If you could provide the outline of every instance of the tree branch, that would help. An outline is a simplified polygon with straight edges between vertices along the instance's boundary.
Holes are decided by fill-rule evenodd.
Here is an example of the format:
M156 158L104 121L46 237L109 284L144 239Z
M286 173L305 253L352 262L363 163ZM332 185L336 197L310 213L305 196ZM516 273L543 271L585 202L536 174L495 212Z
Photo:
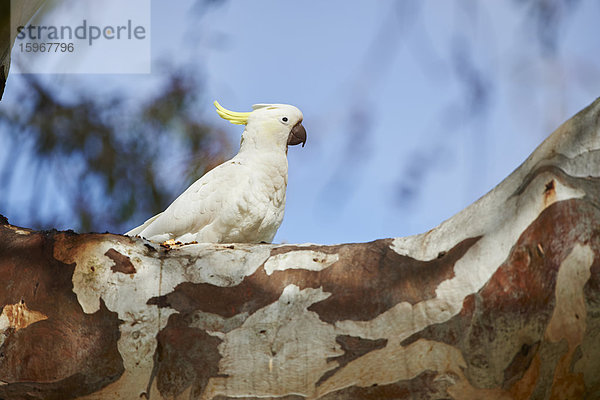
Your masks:
M11 53L15 37L11 37L11 17L15 22L15 26L20 26L24 25L34 16L47 0L31 0L15 2L11 8L11 0L0 0L0 100L2 99L10 67Z
M169 250L145 241L111 234L76 234L72 232L37 232L0 222L0 307L0 398L9 399L173 399L279 398L290 399L424 399L597 398L600 394L600 138L600 103L599 99L556 130L516 171L480 200L427 233L409 237L331 246L295 245L193 244Z

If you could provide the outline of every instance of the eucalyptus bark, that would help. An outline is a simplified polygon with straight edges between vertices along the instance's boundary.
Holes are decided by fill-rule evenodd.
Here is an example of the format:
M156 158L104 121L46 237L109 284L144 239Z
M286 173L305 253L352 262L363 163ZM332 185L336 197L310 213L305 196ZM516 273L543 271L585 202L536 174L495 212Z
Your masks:
M600 397L600 108L599 99L556 130L519 168L483 198L427 233L408 237L329 246L315 245L190 244L169 249L140 239L111 234L80 234L54 231L40 232L1 223L0 232L0 399L225 399L229 398L340 399L594 399Z

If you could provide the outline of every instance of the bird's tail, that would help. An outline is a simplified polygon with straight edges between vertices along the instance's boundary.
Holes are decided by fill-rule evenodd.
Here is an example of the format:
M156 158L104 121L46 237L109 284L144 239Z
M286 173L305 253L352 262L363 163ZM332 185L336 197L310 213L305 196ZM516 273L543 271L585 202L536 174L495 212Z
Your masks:
M125 235L130 236L137 236L145 229L155 220L163 213L159 213L146 221L141 225L125 233Z

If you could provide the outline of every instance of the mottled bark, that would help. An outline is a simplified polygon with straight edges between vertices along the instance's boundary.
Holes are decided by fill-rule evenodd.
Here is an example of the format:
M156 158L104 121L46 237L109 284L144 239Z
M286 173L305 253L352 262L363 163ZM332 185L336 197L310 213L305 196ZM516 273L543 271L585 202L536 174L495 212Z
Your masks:
M597 399L600 392L600 99L557 129L518 169L483 198L431 231L412 237L379 240L369 243L333 245L296 245L192 244L169 249L138 239L110 234L76 234L72 232L39 232L0 223L0 399L226 399L231 398L338 399Z

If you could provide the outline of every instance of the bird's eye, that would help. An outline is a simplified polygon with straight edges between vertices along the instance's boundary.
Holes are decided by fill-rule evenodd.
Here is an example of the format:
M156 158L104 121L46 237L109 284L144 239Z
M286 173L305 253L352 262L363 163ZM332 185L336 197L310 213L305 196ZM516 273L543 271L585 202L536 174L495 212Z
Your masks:
M288 118L286 117L282 117L281 121L282 120L284 122L288 122Z

